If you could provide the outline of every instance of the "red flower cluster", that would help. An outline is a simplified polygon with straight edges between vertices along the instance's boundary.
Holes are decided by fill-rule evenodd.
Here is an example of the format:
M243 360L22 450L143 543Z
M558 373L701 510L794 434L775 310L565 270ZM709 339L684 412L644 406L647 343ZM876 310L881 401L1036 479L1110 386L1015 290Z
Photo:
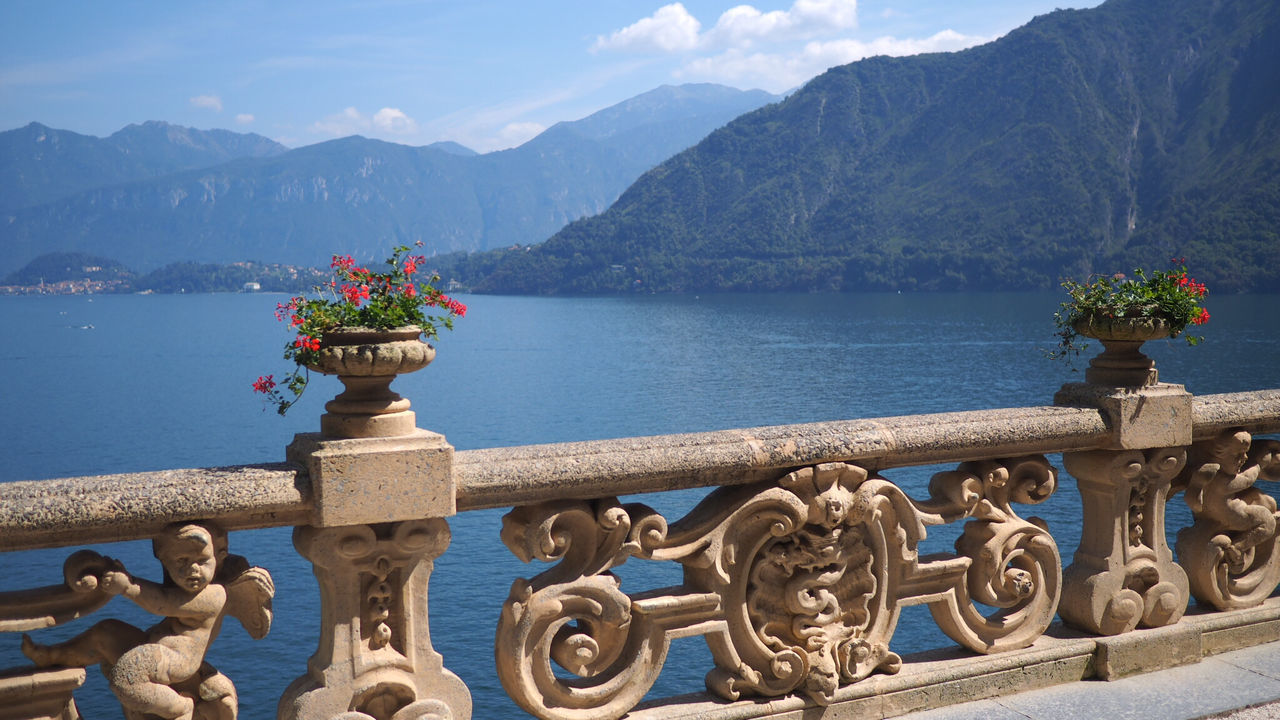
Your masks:
M295 347L305 350L316 351L320 349L320 339L307 335L299 335L294 343Z
M1205 284L1198 282L1192 278L1188 278L1185 273L1179 277L1178 282L1179 286L1186 292L1193 297L1201 298L1208 294Z
M1208 322L1210 318L1210 315L1207 309L1201 308L1200 314L1195 318L1191 320L1191 324L1196 325L1202 325Z
M352 284L344 284L339 287L339 291L343 296L346 301L359 308L362 301L370 299L370 292L367 284L356 285Z
M453 317L465 315L467 306L442 294L434 285L441 278L433 273L422 273L427 259L420 255L408 255L409 247L399 245L385 263L372 269L358 265L351 255L331 255L332 278L314 289L316 297L297 297L276 306L276 319L282 322L288 319L294 337L286 342L284 357L295 362L298 368L278 384L272 376L260 377L254 384L254 390L265 394L283 415L303 392L308 382L308 369L316 360L327 332L336 327L360 327L383 329L418 326L427 340L437 337L439 329L452 329ZM427 314L431 308L439 308L438 315Z
M439 299L439 305L448 309L451 313L460 317L465 317L467 310L467 306L463 303L442 294Z

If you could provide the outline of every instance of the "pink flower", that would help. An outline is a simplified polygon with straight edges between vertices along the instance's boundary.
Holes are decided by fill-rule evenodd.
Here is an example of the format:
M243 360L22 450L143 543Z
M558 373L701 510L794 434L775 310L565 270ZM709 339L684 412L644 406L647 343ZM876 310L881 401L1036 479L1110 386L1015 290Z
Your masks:
M268 375L266 376L260 376L253 384L253 388L255 392L266 394L271 392L275 387L276 384L273 378L273 375Z

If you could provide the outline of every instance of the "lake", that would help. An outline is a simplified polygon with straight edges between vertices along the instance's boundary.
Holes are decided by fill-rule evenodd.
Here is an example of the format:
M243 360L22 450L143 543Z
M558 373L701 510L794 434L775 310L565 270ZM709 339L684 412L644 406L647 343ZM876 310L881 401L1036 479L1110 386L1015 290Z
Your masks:
M935 412L1050 404L1058 386L1082 377L1040 353L1054 343L1052 318L1058 294L737 295L586 298L465 297L471 311L437 342L437 359L427 370L397 379L395 389L412 400L420 426L443 433L456 448L465 449ZM5 439L0 481L279 461L294 433L316 431L323 404L341 389L336 379L320 377L285 419L264 409L249 387L256 376L288 370L280 356L287 334L271 312L283 295L0 297L0 322L8 331L0 352L0 437ZM452 517L453 541L432 578L431 625L435 647L472 690L477 719L520 716L497 682L492 660L497 613L513 580L542 572L515 559L498 540L502 511L483 511ZM230 549L271 570L277 584L276 621L268 638L254 642L230 622L208 658L237 683L244 718L271 717L276 700L316 648L319 598L310 568L293 550L288 527L233 534ZM1280 296L1209 297L1205 345L1191 349L1180 340L1147 343L1165 381L1182 383L1198 394L1280 387ZM676 640L654 695L700 690L711 659L701 639ZM53 584L69 548L1 556L4 590ZM1054 499L1025 513L1046 517L1067 563L1075 546L1079 514L1075 489L1064 475ZM904 611L891 647L902 654L948 643L922 606ZM623 589L632 592L679 583L679 567L633 561L622 567ZM101 673L92 670L77 702L87 717L119 716ZM122 560L139 576L161 579L148 542L97 547ZM695 504L703 490L644 498L673 520ZM916 498L935 467L885 471ZM119 599L97 614L146 626L156 620ZM0 668L23 664L17 635L0 636ZM958 528L936 528L921 552L948 551ZM36 633L41 642L52 642L85 629L84 621ZM1170 504L1170 528L1186 520L1180 497Z

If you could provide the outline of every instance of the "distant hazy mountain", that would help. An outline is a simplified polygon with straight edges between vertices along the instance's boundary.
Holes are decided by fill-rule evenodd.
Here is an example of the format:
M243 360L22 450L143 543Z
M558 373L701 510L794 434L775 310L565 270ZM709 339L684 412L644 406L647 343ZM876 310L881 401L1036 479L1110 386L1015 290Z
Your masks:
M286 147L260 135L235 133L224 130L197 130L155 121L128 126L104 139L51 128L34 122L24 127L0 133L0 212L41 204L84 190L165 175L184 170L210 167L238 158L271 156L287 151Z
M473 250L540 242L572 220L605 210L637 176L740 114L779 99L761 91L746 92L714 85L665 86L578 121L559 123L518 148L480 155L452 142L414 148L354 136L265 157L241 158L212 167L177 172L158 178L96 187L38 206L10 210L0 217L0 272L16 268L47 251L77 251L109 256L143 272L173 261L226 262L246 259L297 264L325 264L332 252L349 252L363 258L383 258L392 245L423 240L427 252Z
M1136 264L1166 268L1171 256L1185 256L1193 273L1220 291L1280 291L1280 3L1270 0L1112 0L1095 9L1058 11L1042 17L992 43L957 53L869 59L830 70L778 104L747 114L642 176L606 213L573 223L539 247L460 260L456 269L488 291L523 293L722 290L1013 289L1050 287L1062 276L1131 270Z

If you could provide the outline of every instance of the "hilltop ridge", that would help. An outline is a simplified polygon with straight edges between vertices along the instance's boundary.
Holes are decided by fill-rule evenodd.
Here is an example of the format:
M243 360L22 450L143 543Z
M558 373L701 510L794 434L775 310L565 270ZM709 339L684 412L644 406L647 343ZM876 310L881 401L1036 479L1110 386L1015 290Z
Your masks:
M570 224L539 247L452 259L454 271L483 291L520 293L690 292L724 290L1046 289L1063 277L1167 264L1171 256L1186 256L1199 277L1222 291L1280 291L1280 4L1265 0L1111 0L1095 9L1051 12L991 43L955 53L871 58L829 70L781 102L747 114L640 177L606 212Z

